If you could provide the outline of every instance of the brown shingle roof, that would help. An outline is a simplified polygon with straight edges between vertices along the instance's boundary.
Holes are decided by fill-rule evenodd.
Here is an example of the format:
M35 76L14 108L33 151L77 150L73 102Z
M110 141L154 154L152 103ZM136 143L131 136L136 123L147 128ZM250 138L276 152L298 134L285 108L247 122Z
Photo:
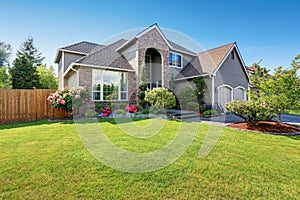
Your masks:
M236 43L231 43L226 45L212 49L205 51L199 53L197 57L196 57L178 74L175 79L200 75L207 74L211 74L215 72L215 71L235 44Z

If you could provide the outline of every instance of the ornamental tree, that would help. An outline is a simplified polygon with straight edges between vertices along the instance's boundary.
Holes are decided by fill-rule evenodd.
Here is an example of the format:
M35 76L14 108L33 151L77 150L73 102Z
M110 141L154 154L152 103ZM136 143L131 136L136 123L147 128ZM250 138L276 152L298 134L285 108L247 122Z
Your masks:
M279 115L279 120L281 123L281 115L286 112L292 108L299 108L300 104L300 83L298 75L297 77L297 72L300 68L300 54L296 56L291 65L292 67L288 69L284 69L281 67L275 68L273 75L268 74L268 70L266 73L262 73L259 64L254 64L255 70L255 75L250 77L251 84L259 90L254 92L254 90L250 91L249 95L252 100L256 101L260 100L261 101L267 101L273 107L275 112Z

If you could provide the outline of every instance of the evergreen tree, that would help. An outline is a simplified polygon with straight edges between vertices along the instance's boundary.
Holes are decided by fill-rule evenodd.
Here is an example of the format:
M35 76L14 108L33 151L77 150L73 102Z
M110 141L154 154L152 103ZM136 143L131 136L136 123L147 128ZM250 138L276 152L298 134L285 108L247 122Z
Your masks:
M13 62L13 67L8 71L11 75L12 87L15 89L30 89L34 87L38 88L40 87L39 76L37 72L37 66L41 65L43 59L44 59L41 55L41 54L38 49L34 47L33 40L33 38L28 38L21 46L16 55L17 55L16 59Z

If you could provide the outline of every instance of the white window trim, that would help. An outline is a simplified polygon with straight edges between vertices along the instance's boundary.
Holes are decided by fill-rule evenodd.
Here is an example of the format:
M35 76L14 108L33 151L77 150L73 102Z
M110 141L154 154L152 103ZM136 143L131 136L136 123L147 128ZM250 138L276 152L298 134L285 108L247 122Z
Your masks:
M180 57L181 55L181 66L180 67L171 65L169 63L169 59L168 61L169 67L171 67L177 69L182 69L183 67L183 55L182 54L171 51L169 51L169 55L170 57L170 53L179 55Z
M118 88L120 89L118 90L119 98L116 100L103 100L103 74L102 76L103 71L107 71L105 70L97 69L93 69L92 72L92 101L96 102L107 101L115 102L122 101L128 101L128 73L126 72L113 71L113 72L121 74L122 73L126 74L127 82L127 88L126 86L127 91L121 91L121 87L119 86ZM100 91L96 90L93 90L94 84L94 71L102 71L101 75L100 86L101 84L101 89ZM93 93L95 92L100 92L100 100L95 100L94 97ZM121 99L121 92L126 92L126 99ZM119 82L120 84L120 79Z

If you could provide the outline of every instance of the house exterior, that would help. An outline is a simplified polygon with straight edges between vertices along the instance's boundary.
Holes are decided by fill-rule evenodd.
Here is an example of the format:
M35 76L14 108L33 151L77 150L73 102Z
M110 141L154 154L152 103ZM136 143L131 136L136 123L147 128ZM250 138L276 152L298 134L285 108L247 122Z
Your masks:
M193 85L191 79L199 76L203 77L207 85L205 101L213 105L217 103L224 108L226 103L232 100L239 100L246 99L246 95L245 90L248 89L249 79L245 65L239 51L236 43L229 44L203 52L196 53L180 45L173 41L167 39L158 26L154 24L138 34L130 40L126 40L122 39L105 46L104 45L87 42L81 42L58 49L55 57L55 61L58 65L58 69L59 89L67 86L72 87L84 86L91 92L92 103L107 101L136 103L137 99L138 87L141 77L142 68L144 68L147 82L149 88L158 87L169 87L169 83L172 76L174 77L175 87L178 90L189 85Z

